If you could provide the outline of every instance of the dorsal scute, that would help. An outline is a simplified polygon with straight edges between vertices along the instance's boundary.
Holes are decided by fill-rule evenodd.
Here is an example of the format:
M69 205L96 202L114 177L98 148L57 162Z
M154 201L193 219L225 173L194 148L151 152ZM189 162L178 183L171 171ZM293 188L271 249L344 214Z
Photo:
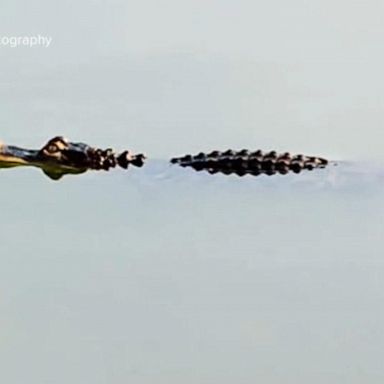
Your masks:
M258 175L263 173L268 175L272 175L278 173L285 174L291 171L297 173L303 170L312 170L316 168L324 168L329 162L325 159L313 156L307 156L300 154L292 155L288 152L279 153L275 150L264 152L261 150L251 151L244 149L237 151L229 149L222 152L216 150L206 153L201 152L196 155L186 155L182 157L172 159L171 162L185 167L190 166L199 171L205 170L212 174L219 173L229 174L234 173L240 176L247 174Z

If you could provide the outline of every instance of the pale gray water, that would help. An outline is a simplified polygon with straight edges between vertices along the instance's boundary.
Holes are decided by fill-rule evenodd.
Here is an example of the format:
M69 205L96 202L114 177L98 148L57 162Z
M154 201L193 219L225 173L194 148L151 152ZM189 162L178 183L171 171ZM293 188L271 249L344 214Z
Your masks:
M383 218L384 166L360 162L370 160L383 163L384 50L383 1L223 0L79 0L75 2L44 0L0 0L0 36L44 35L53 38L50 48L0 47L0 141L25 147L38 147L56 134L97 146L145 152L150 158L166 159L180 154L231 148L247 148L312 154L347 161L336 168L296 176L248 178L216 177L173 168L155 161L140 170L69 177L56 184L34 169L0 171L2 204L0 226L0 383L9 384L343 384L383 384L384 317Z
M173 167L155 160L145 168L128 172L90 173L83 176L68 176L61 182L52 182L37 170L1 170L2 188L0 282L0 362L0 381L9 384L54 384L181 383L382 383L384 376L381 354L384 347L384 309L383 212L384 167L365 164L344 164L315 172L284 176L245 178L214 176Z

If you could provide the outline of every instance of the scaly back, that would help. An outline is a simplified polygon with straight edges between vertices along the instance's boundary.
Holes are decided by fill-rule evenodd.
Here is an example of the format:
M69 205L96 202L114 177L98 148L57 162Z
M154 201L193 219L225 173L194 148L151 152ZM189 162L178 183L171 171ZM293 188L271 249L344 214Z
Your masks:
M214 151L208 154L202 153L195 155L187 155L171 159L171 163L179 165L183 167L191 167L198 171L205 170L212 174L220 172L226 174L235 174L242 176L249 174L256 176L263 174L272 175L277 173L286 174L291 171L297 173L303 170L312 170L316 168L323 168L329 163L326 159L314 156L292 155L288 152L279 154L275 151L265 152L259 150L252 152L248 150L235 151L228 150L224 152Z

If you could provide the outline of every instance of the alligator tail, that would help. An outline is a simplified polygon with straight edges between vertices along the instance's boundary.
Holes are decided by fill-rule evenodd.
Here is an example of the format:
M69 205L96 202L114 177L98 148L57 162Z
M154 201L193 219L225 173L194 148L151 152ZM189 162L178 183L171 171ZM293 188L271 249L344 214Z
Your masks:
M239 151L228 150L224 152L214 151L210 153L200 153L196 155L187 155L171 159L171 164L177 164L183 167L191 167L197 171L205 170L212 174L220 172L226 174L235 174L242 176L249 174L256 176L262 174L272 175L277 173L282 174L286 174L290 172L298 173L304 170L312 170L316 168L325 168L328 164L328 160L320 157L299 155L292 155L288 152L279 154L275 151L265 152L259 150L252 152L244 149Z

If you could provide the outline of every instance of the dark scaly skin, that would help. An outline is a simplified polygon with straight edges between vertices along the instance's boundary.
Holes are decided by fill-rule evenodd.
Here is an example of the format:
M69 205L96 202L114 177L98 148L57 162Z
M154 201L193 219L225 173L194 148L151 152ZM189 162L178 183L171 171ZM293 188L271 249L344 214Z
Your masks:
M44 173L52 179L57 180L67 174L80 174L90 170L107 170L119 166L125 169L131 164L135 166L140 167L144 164L145 156L141 154L137 155L133 155L126 151L116 155L112 149L101 150L82 143L72 143L60 136L50 140L44 147L39 150L35 150L25 149L14 146L10 146L0 143L0 168L9 168L19 166L33 166L42 169Z
M328 162L326 159L314 156L292 155L288 152L279 154L275 151L265 152L258 150L253 152L246 150L236 151L228 150L224 152L214 151L208 154L200 153L194 156L188 155L182 157L172 158L171 163L179 165L183 167L191 167L197 171L205 170L212 174L218 173L231 174L235 174L242 176L249 174L256 176L261 174L272 175L279 173L284 174L291 172L298 173L304 170L312 170L316 168L323 168L327 166Z
M7 168L19 166L32 166L40 168L49 177L56 180L67 174L80 174L90 170L108 170L118 166L127 169L130 164L139 167L144 165L145 155L133 155L126 151L116 155L112 149L101 150L82 143L72 143L60 136L52 139L40 150L30 150L14 146L10 146L0 143L0 168ZM249 174L256 176L262 174L272 175L277 173L285 174L291 171L297 173L303 170L312 170L316 168L323 168L328 164L327 160L319 157L299 155L292 155L288 153L278 154L274 151L264 153L260 150L252 152L245 150L238 151L228 150L224 152L214 151L208 154L202 153L194 156L190 155L172 159L171 163L178 164L183 167L191 167L198 171L205 170L212 174L220 172L226 174L235 174L242 176Z

